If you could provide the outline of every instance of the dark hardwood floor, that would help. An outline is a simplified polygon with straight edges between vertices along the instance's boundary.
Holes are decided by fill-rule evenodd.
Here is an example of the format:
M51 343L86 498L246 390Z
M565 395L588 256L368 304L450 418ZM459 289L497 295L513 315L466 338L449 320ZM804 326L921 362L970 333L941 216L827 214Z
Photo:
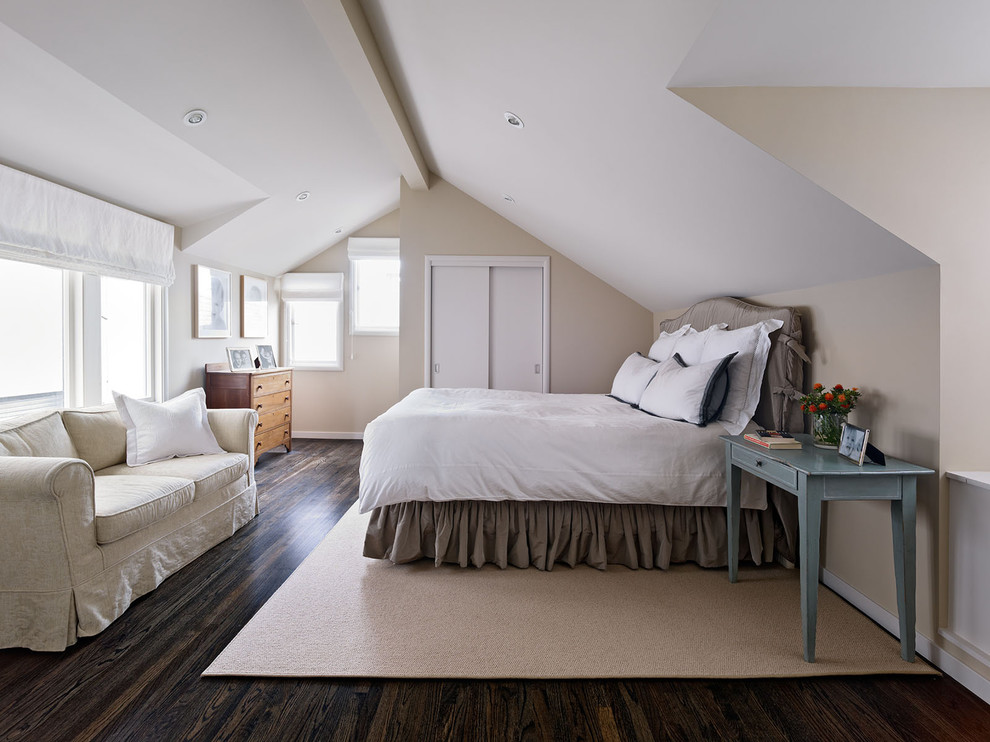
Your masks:
M651 740L990 740L990 707L948 677L884 677L730 681L576 681L561 682L365 681L200 678L200 674L356 500L360 442L298 441L291 454L267 453L256 467L263 513L238 533L168 579L102 633L57 654L0 649L0 739L45 742L57 740Z

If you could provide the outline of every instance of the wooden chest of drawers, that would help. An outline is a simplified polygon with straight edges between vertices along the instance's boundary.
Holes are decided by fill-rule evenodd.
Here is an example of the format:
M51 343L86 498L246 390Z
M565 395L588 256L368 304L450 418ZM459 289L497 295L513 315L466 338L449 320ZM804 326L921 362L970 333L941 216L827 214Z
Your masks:
M291 450L292 382L292 368L263 369L250 372L230 372L225 363L206 364L206 399L208 408L252 408L257 411L259 419L255 434L255 462L260 454L281 445L285 446L287 452Z

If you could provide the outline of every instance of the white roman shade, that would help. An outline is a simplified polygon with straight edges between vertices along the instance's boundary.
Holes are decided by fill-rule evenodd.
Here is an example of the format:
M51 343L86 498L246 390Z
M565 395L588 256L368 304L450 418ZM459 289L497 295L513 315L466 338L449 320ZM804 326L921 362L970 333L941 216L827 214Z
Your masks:
M343 300L344 273L287 273L281 277L281 300L286 301L311 300Z
M173 252L174 248L174 227L167 224L0 164L0 257L168 286L174 282Z
M399 258L399 238L349 238L347 251L349 260L364 259Z

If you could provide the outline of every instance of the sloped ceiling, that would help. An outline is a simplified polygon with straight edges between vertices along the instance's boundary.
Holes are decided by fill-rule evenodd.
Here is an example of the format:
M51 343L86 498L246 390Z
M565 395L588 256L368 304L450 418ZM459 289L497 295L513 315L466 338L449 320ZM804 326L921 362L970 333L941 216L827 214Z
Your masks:
M301 0L171 0L164 2L41 0L1 0L0 5L0 78L4 113L0 118L0 161L175 224L183 229L183 246L197 256L276 276L315 254L348 232L397 207L399 170L390 160L353 90ZM184 125L183 115L195 107L207 110L208 121L197 129ZM295 201L301 191L311 192L308 201Z
M990 209L985 208L990 181L990 49L985 39L990 23L990 4L979 0L958 0L951 3L908 1L865 3L847 0L809 7L781 0L725 5L712 19L670 83L679 95L934 259L968 250L984 250L990 227Z
M785 3L716 3L709 0L626 0L620 3L506 0L496 3L329 0L176 0L166 3L137 3L124 0L0 0L0 160L181 226L184 247L198 256L270 275L288 271L334 241L397 206L401 165L335 43L338 11L364 8L428 168L652 310L675 308L714 294L752 295L887 273L932 263L928 257L668 89L669 85L697 86L747 68L797 70L798 85L815 84L816 61L805 43L786 42L813 14L814 3L800 4L790 26L773 21ZM852 2L834 4L842 17L822 30L820 48L857 38L860 12ZM882 48L847 65L849 80L874 73L889 51ZM182 114L200 106L210 113L203 128L185 127ZM927 15L905 22L914 35L930 33ZM505 110L521 115L527 126L519 131L505 124ZM300 204L294 196L304 189L313 196ZM770 36L778 45L745 41Z

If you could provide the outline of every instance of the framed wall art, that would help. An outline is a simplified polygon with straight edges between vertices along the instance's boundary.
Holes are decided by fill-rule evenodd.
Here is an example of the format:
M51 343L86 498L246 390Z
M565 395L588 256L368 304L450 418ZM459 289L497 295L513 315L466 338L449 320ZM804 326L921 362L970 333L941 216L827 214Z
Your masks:
M225 271L200 265L194 267L195 284L194 291L195 311L194 315L195 327L195 338L221 338L230 337L231 287L231 274Z
M240 287L241 301L241 336L247 338L262 338L268 336L268 284L266 280L242 274Z

